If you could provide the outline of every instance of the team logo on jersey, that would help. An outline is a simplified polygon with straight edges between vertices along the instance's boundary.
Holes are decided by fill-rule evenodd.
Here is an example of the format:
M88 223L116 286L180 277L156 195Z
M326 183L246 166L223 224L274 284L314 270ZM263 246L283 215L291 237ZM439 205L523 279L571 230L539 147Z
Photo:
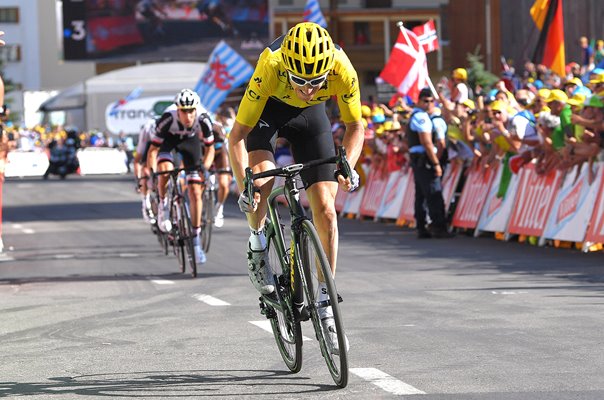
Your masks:
M252 89L248 86L248 88L246 91L246 96L249 100L254 101L256 101L260 99L260 96Z
M262 78L260 77L256 77L253 79L256 84L260 85L262 82Z
M342 101L347 104L348 104L355 99L356 94L356 90L355 92L349 93L342 95Z
M351 88L354 88L356 85L357 80L355 76L352 80L351 84Z
M280 82L289 84L289 79L286 71L284 70L277 70L277 75L278 79Z
M285 99L289 99L292 97L288 94L285 95L280 98Z
M269 124L263 120L261 118L258 123L259 128L267 127L268 129L269 125Z

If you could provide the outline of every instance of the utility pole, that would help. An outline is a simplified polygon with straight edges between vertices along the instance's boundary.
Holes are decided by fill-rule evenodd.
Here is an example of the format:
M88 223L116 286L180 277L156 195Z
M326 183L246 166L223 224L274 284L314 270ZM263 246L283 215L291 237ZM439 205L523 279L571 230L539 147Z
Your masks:
M329 14L330 18L328 26L330 34L334 43L339 44L338 21L337 11L338 5L338 0L329 0Z

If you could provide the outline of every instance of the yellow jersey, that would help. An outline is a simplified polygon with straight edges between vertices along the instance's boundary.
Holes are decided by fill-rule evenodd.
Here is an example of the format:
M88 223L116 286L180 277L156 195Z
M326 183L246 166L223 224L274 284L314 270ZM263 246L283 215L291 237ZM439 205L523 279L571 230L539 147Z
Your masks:
M240 103L236 119L240 124L251 127L255 126L259 119L269 97L298 108L304 108L324 102L336 95L342 121L346 123L360 121L361 117L361 106L359 82L357 74L348 57L340 47L336 45L335 56L335 63L325 82L313 99L307 102L299 99L295 93L282 60L280 47L283 40L283 36L276 40L261 53L254 72L251 78Z

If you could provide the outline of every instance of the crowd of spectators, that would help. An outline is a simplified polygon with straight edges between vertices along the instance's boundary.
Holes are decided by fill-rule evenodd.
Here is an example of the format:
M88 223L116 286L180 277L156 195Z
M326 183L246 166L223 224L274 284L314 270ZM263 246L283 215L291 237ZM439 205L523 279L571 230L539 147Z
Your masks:
M516 174L527 163L534 162L537 174L547 174L555 169L568 170L576 166L604 159L604 69L595 67L596 54L600 54L599 60L604 59L603 43L598 42L598 52L580 63L569 63L566 77L559 77L543 66L527 62L519 73L509 68L491 88L471 87L468 82L468 70L458 67L435 89L438 106L430 118L444 119L445 124L434 123L433 134L441 163L458 162L467 167L492 168L497 162L504 166L500 195L504 196L511 174ZM388 102L379 103L369 96L364 103L362 111L365 130L365 162L386 174L410 164L406 136L406 124L416 108L408 97L396 95ZM341 140L343 131L336 121L333 130L335 141Z

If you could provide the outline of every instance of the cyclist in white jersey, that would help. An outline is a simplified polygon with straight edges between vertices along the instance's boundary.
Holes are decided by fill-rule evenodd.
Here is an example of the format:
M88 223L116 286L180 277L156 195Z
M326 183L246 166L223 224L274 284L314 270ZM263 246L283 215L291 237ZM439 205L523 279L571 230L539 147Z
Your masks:
M202 165L207 172L214 161L214 138L212 128L213 123L207 112L200 104L199 96L191 90L183 89L175 98L175 108L171 107L166 110L160 118L151 141L151 147L149 153L149 164L154 171L162 172L174 170L174 161L172 149L180 153L186 172L191 211L191 222L196 235L194 242L196 262L202 264L206 262L206 257L201 247L199 235L201 231L202 197L204 178L199 174L201 155L201 142L205 147ZM158 212L158 225L161 230L167 232L172 228L169 219L169 206L166 194L169 177L164 174L158 177L158 192L161 200Z

